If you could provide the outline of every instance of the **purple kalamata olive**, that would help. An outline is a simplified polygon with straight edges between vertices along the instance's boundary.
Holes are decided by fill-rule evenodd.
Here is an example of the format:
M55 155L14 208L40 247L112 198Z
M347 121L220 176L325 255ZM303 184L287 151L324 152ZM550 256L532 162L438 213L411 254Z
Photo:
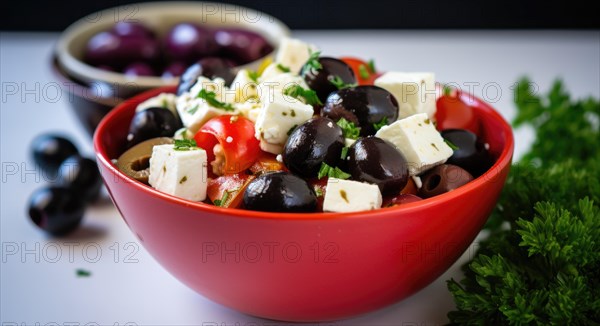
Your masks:
M120 21L113 26L111 30L115 35L122 37L132 37L136 38L140 37L151 38L151 39L156 37L153 31L141 23Z
M160 56L160 47L156 40L144 37L121 37L110 32L101 32L92 37L88 42L86 46L86 52L85 57L87 62L95 66L102 65L110 66L119 70L123 67L135 61L149 62L156 62Z
M174 62L170 64L162 71L161 77L166 79L179 77L180 76L184 73L187 67L186 63L180 62Z
M359 138L349 149L347 162L349 171L353 179L370 183L377 184L384 196L393 196L398 194L404 188L408 181L408 166L405 158L392 144L382 139L375 137Z
M225 56L232 59L240 64L243 64L255 61L265 56L273 51L273 46L267 42L265 38L258 34L250 31L237 29L221 29L215 31L215 39L220 48L220 52Z
M340 111L348 111L358 118L362 136L374 135L376 131L375 125L390 124L397 120L398 114L398 103L394 96L386 90L377 86L367 85L347 88L335 91L329 95L321 112L321 116L330 116L335 120L334 116L341 116ZM348 116L343 116L348 120Z
M192 23L181 23L172 27L165 37L165 46L168 56L176 60L184 61L188 63L217 54L219 48L215 41L214 34L212 30L202 27Z
M341 152L344 145L344 139L341 128L331 119L323 117L317 117L309 120L295 129L290 135L284 147L283 158L284 164L294 173L308 178L312 177L316 177L323 162L331 166L339 166L338 162L341 160Z
M198 77L203 76L212 79L219 77L225 80L225 84L229 86L235 77L235 73L232 69L231 63L227 59L216 58L207 58L200 60L196 63L188 67L181 76L177 91L177 95L180 95L187 91L189 91L196 82Z
M153 76L156 74L155 73L151 66L143 62L135 62L133 63L128 65L124 68L123 72L126 76L130 77L145 76Z
M449 164L441 164L427 171L421 175L422 186L419 190L418 194L423 198L428 198L442 194L451 191L464 185L473 180L473 176L465 170L455 165Z
M317 59L321 66L321 68L317 69L308 63L303 66L301 73L308 86L317 93L320 100L324 103L329 95L331 93L339 89L333 82L335 78L338 79L345 84L356 84L356 79L352 69L348 64L338 59L327 57L321 57Z

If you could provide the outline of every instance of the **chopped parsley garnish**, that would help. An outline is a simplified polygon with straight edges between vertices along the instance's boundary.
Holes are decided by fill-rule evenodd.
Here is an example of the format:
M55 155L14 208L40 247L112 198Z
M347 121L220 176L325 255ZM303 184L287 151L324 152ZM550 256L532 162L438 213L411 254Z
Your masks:
M335 86L339 89L343 89L347 88L356 87L357 85L356 83L350 84L346 84L340 77L336 75L337 76L331 76L328 78L329 82Z
M193 107L188 109L187 112L192 115L196 113L199 108L199 104L197 104Z
M368 62L368 66L370 70L371 73L375 73L376 71L376 69L374 59L370 59Z
M207 91L203 88L199 93L197 97L200 98L204 99L207 103L213 107L225 110L226 111L235 111L234 107L230 104L222 102L216 99L216 94L215 92Z
M296 84L288 86L284 91L284 94L291 97L298 99L301 97L305 100L307 104L314 105L321 105L323 104L318 97L315 91L309 89L305 89L299 85Z
M458 150L459 148L459 147L455 145L455 144L450 141L446 139L444 139L444 142L454 151Z
M322 65L319 60L319 57L321 53L320 51L316 51L314 52L309 47L309 58L306 63L305 68L316 70L318 70L322 69Z
M291 70L290 68L281 64L277 64L276 67L281 71L285 73L289 73Z
M354 139L358 139L360 134L360 127L357 127L354 123L349 121L344 118L342 118L335 123L342 129L343 135L345 138Z
M230 191L225 191L221 199L218 199L214 201L214 205L217 206L222 207L227 201L229 197ZM233 192L232 190L231 192Z
M91 276L91 272L87 270L81 269L77 269L76 272L76 276L79 277L89 277Z
M291 134L295 129L298 125L294 125L287 131L287 135L290 136Z
M197 142L193 139L175 139L174 142L174 150L181 151L186 151L196 149L198 149Z
M318 175L318 179L320 179L326 176L329 177L341 179L347 179L351 177L351 175L345 172L339 168L337 167L332 167L327 164L323 161L319 170Z
M248 70L248 76L253 82L258 83L258 79L260 76L260 74L256 71Z
M374 129L377 131L381 129L383 127L387 125L388 125L388 119L387 117L383 117L378 123L373 124Z
M342 149L340 157L340 159L345 160L348 154L348 152L349 148L345 146Z
M370 76L370 74L366 66L362 64L358 67L359 74L362 79L368 79Z

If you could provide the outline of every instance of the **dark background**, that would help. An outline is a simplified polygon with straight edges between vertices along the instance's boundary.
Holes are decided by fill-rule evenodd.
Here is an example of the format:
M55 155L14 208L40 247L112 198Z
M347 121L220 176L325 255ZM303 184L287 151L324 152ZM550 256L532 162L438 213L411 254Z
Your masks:
M600 27L600 18L595 10L583 0L543 1L508 0L498 1L472 0L461 1L443 0L401 0L397 1L365 0L336 0L332 1L320 0L230 0L226 2L261 10L279 18L293 29L336 29L359 28L363 29L392 28L422 29L443 28L461 29L468 28L504 29L509 28L540 28L585 29ZM0 29L5 30L52 31L60 31L79 18L99 10L141 1L90 0L40 1L2 0L3 14L0 20Z

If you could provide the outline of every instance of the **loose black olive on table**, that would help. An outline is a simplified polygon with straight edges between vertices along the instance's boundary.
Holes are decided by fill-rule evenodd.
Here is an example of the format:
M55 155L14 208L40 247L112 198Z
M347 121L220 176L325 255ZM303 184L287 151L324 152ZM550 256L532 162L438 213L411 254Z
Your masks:
M323 68L315 69L306 64L302 67L301 72L302 76L309 87L316 92L319 99L324 103L330 93L334 92L338 89L331 81L333 78L338 77L346 84L356 84L356 78L351 67L344 62L338 59L327 57L321 57L317 59Z
M375 137L359 138L350 148L348 152L348 159L347 164L353 179L378 185L383 196L393 196L398 194L404 188L408 181L408 166L405 158L392 144L382 139Z
M61 136L48 134L44 134L37 137L32 141L31 148L33 159L37 166L50 176L56 175L60 166L64 160L73 155L79 154L75 145L69 140Z
M73 155L66 159L61 165L59 169L59 185L72 190L80 197L82 197L85 201L90 202L98 198L102 185L102 180L96 162L88 158L85 158L78 155Z
M168 109L156 107L153 107L137 112L134 116L131 122L127 139L127 149L145 140L158 137L172 137L177 130L183 127L179 117L177 117Z
M330 117L335 120L339 120L338 116L343 117L340 111L347 111L354 115L357 119L361 128L361 136L375 135L376 131L374 125L380 123L385 119L389 125L398 119L398 103L394 96L386 90L376 86L368 85L342 89L334 92L329 95L321 112L321 115Z
M203 76L207 78L213 79L218 77L224 79L226 87L230 85L234 79L236 74L233 69L233 65L230 60L214 57L208 57L200 60L187 68L181 76L177 91L177 95L180 95L190 90L197 81L198 77Z
M71 189L60 187L48 187L39 189L32 194L29 201L28 213L32 221L41 229L53 235L64 235L76 229L83 217L85 209L85 203L83 199Z
M452 156L448 159L446 163L458 166L468 171L474 176L479 176L488 170L492 162L489 152L485 147L485 144L473 133L467 130L459 129L448 129L441 132L442 137L457 147L454 151Z
M130 148L118 158L117 165L120 170L129 176L148 185L149 171L149 161L152 154L152 150L155 145L169 144L173 143L172 138L166 137L160 137L158 138L153 138L142 142Z
M428 198L448 192L468 183L473 180L473 176L465 170L455 165L447 164L441 164L427 171L421 176L422 186L419 190L419 195L423 198Z
M340 159L342 149L344 146L344 139L341 128L333 121L329 118L317 117L309 120L295 129L290 135L284 147L283 158L284 164L294 173L307 178L316 177L323 162L331 166L337 166Z
M308 184L304 179L287 172L270 172L262 175L250 182L244 193L243 201L245 209L258 211L279 212L315 212L317 205L317 199L313 189Z

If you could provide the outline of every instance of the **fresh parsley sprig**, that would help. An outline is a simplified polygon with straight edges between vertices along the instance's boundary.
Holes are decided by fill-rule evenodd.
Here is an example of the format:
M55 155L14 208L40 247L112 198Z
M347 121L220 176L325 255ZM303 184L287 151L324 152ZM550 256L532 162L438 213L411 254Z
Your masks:
M329 82L335 86L339 89L342 89L355 87L358 85L355 83L348 84L343 81L340 77L336 75L334 77L333 75L328 77Z
M373 126L375 130L376 131L380 130L383 127L389 124L388 119L388 118L384 116L379 122L373 124Z
M175 139L174 142L174 150L179 151L187 151L192 150L199 149L195 140L193 139Z
M344 118L339 119L336 123L342 130L343 135L345 138L354 139L358 139L360 134L360 130L361 128L356 126L355 123L349 121Z
M305 64L304 66L305 68L317 71L321 69L322 69L322 65L319 60L319 59L321 52L319 51L313 51L313 50L309 48L309 58Z
M203 89L199 92L197 97L205 100L210 106L228 111L228 112L235 111L235 109L231 104L222 102L216 99L216 93L211 91L207 91Z
M327 164L323 161L319 170L318 175L318 179L320 179L326 176L329 177L341 179L347 179L351 177L351 175L345 172L338 167L332 167Z
M279 63L276 66L278 69L279 70L285 73L289 73L291 70L290 68Z
M298 99L302 98L308 104L313 105L323 105L323 104L318 97L315 91L309 89L305 89L299 85L294 84L289 86L284 89L284 94L291 97Z

